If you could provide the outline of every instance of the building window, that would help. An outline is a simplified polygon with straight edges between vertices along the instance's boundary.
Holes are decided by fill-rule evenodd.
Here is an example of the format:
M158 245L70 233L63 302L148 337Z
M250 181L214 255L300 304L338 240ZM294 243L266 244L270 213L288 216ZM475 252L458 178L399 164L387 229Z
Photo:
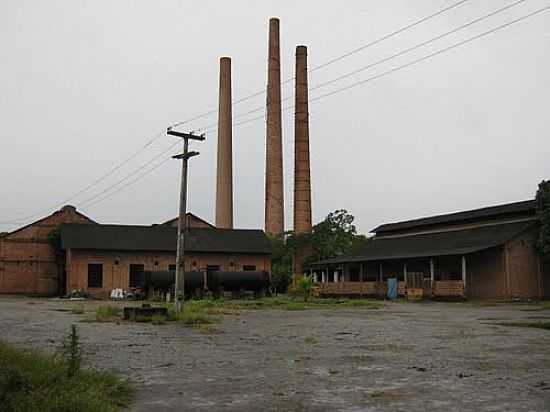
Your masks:
M142 264L130 264L129 277L129 287L132 288L141 287L142 283L142 276L144 269L144 265Z
M170 266L169 264L169 269L167 270L172 271L176 271L176 264L171 264Z
M103 264L88 264L88 288L103 288Z
M256 271L256 266L254 265L243 265L243 270L246 271Z

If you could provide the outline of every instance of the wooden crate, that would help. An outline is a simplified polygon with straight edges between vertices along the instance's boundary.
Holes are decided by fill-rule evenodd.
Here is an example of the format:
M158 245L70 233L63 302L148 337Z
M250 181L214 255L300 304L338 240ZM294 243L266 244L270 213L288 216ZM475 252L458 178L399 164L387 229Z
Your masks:
M406 296L407 292L406 282L398 282L398 296Z
M406 293L407 291L407 299L412 300L418 300L423 299L424 295L424 289L422 288L407 288Z

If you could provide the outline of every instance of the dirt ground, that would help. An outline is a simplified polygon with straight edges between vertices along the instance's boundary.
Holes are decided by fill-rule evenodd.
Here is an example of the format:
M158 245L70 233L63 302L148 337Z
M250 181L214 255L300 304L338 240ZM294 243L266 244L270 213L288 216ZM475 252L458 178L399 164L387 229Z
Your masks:
M504 322L550 320L550 311L534 306L514 304L489 306L469 303L387 303L383 309L373 310L359 308L328 311L286 311L272 310L252 311L226 316L216 328L219 332L210 334L176 324L157 325L138 323L93 323L79 322L86 316L70 313L75 303L56 300L0 297L0 338L19 346L52 351L57 350L71 323L77 323L82 339L86 365L117 372L135 383L138 392L131 410L140 411L188 410L193 411L513 411L550 411L550 331L498 325ZM85 303L90 310L98 303Z

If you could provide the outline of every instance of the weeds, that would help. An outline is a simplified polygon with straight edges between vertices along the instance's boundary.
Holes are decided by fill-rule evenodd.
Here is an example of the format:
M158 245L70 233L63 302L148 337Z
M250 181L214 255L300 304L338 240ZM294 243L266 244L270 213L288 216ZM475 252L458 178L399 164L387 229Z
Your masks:
M63 343L63 353L65 360L67 364L67 376L70 378L74 377L80 370L81 358L81 351L78 333L75 325L71 325L71 330L69 334Z
M304 341L306 344L310 344L312 345L318 343L318 339L312 336L309 336L305 338Z
M120 318L122 311L120 308L112 306L101 306L96 309L95 318L96 321L101 322L117 320Z
M85 313L84 306L81 304L75 306L71 309L71 313L74 314L83 314Z
M132 390L128 383L110 374L92 370L76 369L76 362L73 368L73 374L69 375L71 357L48 355L32 351L18 350L0 340L0 411L38 411L47 412L68 411L91 412L114 412L121 411L128 407ZM68 340L71 347L78 341L76 331L71 330Z
M154 325L164 325L166 322L166 317L158 315L156 315L151 317L151 323Z
M519 327L531 328L542 329L550 331L550 321L541 321L537 322L511 322L501 323L500 325L504 326Z

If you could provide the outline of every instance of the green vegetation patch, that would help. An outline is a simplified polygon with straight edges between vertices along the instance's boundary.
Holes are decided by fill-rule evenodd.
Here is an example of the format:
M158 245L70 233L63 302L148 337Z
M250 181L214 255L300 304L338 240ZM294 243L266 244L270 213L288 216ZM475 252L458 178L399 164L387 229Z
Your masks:
M118 320L121 318L122 313L122 309L118 307L112 306L101 306L96 309L95 320L99 322Z
M91 370L80 370L70 377L68 373L68 362L60 356L46 355L38 352L18 350L0 340L0 410L8 412L31 411L51 412L58 411L103 412L120 411L128 407L131 395L131 388L128 383L108 373Z
M533 328L542 329L550 331L550 321L539 321L537 322L510 322L502 323L499 325L515 327L520 327Z

